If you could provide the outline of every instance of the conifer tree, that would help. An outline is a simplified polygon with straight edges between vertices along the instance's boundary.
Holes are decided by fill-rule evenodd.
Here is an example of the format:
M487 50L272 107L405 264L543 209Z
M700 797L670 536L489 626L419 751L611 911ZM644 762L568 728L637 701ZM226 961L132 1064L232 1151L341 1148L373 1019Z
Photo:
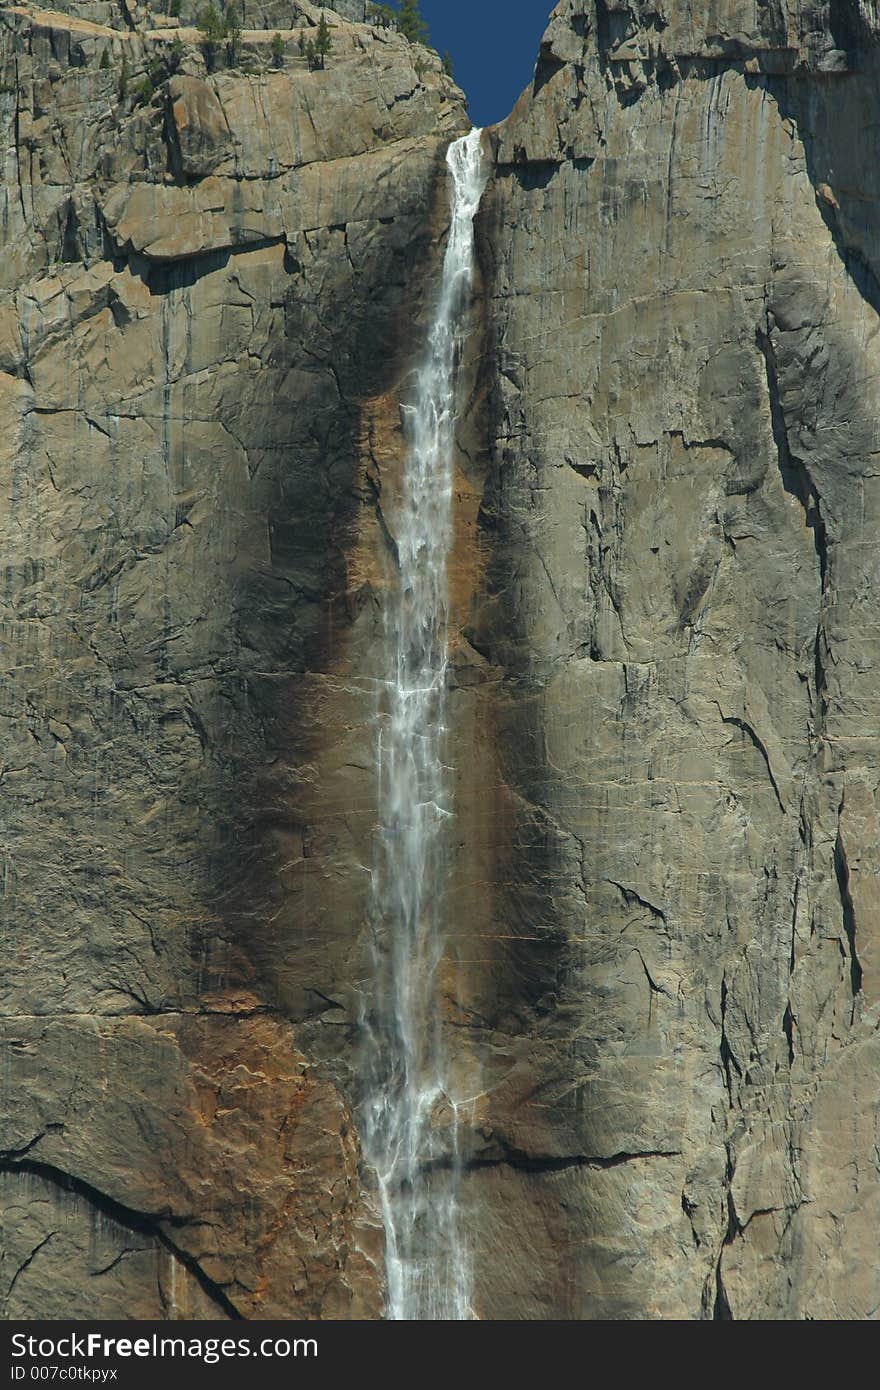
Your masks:
M209 72L213 71L216 65L217 55L221 45L226 36L226 21L221 16L212 2L198 12L197 23L202 35L202 46L207 68Z
M397 19L397 27L399 32L412 42L426 43L428 39L428 29L421 16L419 5L419 0L400 0L400 4Z
M230 4L226 10L224 26L225 30L227 61L231 67L237 66L240 60L242 44L242 28L235 8Z
M161 85L166 76L166 59L158 52L153 52L147 61L146 80L153 91ZM142 90L144 84L140 84Z
M324 70L326 57L330 52L332 45L332 40L329 27L322 9L315 42L315 52L320 68Z

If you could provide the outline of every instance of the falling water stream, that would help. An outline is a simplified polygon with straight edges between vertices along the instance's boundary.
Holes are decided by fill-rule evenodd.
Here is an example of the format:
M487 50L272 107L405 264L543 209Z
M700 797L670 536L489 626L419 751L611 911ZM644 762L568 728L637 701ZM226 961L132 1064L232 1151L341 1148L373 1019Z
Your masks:
M379 832L372 901L372 996L365 1014L363 1141L366 1158L376 1172L386 1240L387 1315L390 1319L459 1320L472 1317L471 1260L459 1207L460 1152L459 1116L443 1034L438 973L444 953L444 895L452 804L452 779L446 753L447 561L452 535L452 483L457 371L467 324L474 257L474 220L486 180L479 129L452 143L446 156L452 183L451 221L439 296L411 404L406 409L408 447L399 503L388 521L396 546L397 566L385 605L384 651L385 669L377 726Z

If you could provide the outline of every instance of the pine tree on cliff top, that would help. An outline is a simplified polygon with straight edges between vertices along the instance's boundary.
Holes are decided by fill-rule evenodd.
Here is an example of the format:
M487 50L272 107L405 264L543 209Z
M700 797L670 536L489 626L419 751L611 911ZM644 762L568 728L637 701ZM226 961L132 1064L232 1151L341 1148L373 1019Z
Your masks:
M421 16L419 5L419 0L401 0L396 22L398 31L412 42L426 43L429 37L428 28Z

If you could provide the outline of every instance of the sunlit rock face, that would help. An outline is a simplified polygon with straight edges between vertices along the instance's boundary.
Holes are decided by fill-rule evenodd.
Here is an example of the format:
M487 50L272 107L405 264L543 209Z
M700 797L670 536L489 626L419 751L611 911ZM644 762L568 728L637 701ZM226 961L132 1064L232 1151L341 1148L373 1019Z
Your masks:
M656 6L565 1L550 19L533 85L497 133L497 168L485 230L493 272L487 316L495 358L490 474L482 512L489 576L473 639L500 670L498 773L514 810L496 881L497 917L511 960L486 977L484 996L499 1066L489 1114L508 1166L475 1175L501 1278L486 1283L486 1312L585 1317L870 1317L878 1307L878 1272L868 1247L880 1200L876 1159L878 975L877 834L877 372L877 18L873 6Z
M453 816L443 894L446 952L437 977L462 1154L461 1211L473 1259L473 1310L482 1318L867 1317L876 1312L878 923L876 597L877 19L870 5L665 7L563 0L549 21L533 84L483 147L494 166L478 217L474 304L463 320L450 524L445 732ZM327 70L309 73L298 47L321 8L247 1L241 65L208 73L198 35L143 5L0 6L0 521L5 569L0 670L4 1081L0 1092L5 1316L381 1318L387 1310L383 1223L357 1127L377 823L376 705L405 453L402 418L435 304L449 213L446 148L469 127L461 95L426 51L337 9ZM180 37L174 69L144 73Z
M4 1084L2 1089L7 1316L381 1316L385 1296L381 1228L366 1196L348 1082L375 799L368 659L342 641L358 612L373 613L369 564L355 554L359 527L379 529L368 401L395 383L420 314L421 266L435 258L448 140L468 128L459 91L401 37L333 19L333 49L325 72L309 72L292 31L277 66L266 30L245 34L241 66L208 74L194 33L184 30L178 70L142 95L145 68L177 35L149 15L96 4L49 15L0 6L3 177L0 273L0 474L3 489L2 866ZM401 429L388 408L386 456L394 457ZM316 24L320 11L302 4L301 24Z

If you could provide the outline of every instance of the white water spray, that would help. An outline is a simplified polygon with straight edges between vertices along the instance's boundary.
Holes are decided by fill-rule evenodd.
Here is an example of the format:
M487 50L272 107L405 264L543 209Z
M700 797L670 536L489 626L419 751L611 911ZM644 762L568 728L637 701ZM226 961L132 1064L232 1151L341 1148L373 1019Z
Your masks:
M366 1044L362 1130L365 1156L376 1172L385 1231L389 1319L459 1320L472 1317L471 1262L459 1210L460 1154L458 1108L452 1095L439 998L438 970L444 953L444 893L448 854L447 829L452 813L452 785L444 749L447 660L447 561L452 535L452 481L457 369L467 321L474 256L474 220L486 180L478 129L451 145L446 156L452 179L451 227L443 265L441 290L412 404L407 410L408 450L399 506L389 522L396 543L397 569L385 606L385 655L388 674L378 718L379 840L373 887L373 999L364 1020Z

